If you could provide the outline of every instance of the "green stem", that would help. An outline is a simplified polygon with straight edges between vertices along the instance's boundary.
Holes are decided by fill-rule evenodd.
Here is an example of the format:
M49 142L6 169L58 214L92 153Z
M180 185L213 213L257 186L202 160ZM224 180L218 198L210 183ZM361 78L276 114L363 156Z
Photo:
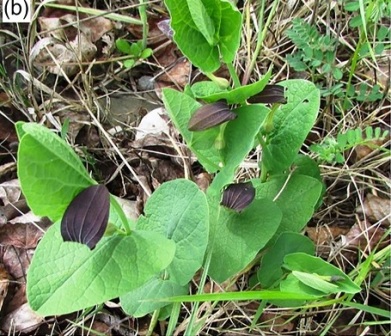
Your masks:
M224 78L218 77L214 75L211 73L205 73L206 76L215 83L222 89L227 89L225 88L229 87L229 82Z
M151 336L153 334L153 330L154 330L158 321L158 318L160 313L160 309L156 309L158 310L155 310L152 316L151 320L149 324L148 330L146 334L146 336Z
M170 336L174 334L178 321L181 309L181 304L180 302L176 302L172 304L172 307L170 316L166 332L166 336Z
M241 86L241 84L238 76L236 72L232 63L226 63L228 69L231 77L233 81L234 87L235 88L237 88Z
M267 170L263 162L261 164L261 173L260 177L261 183L265 182L267 178Z
M250 332L251 331L255 328L256 324L263 313L266 307L267 303L267 301L263 300L261 300L258 308L254 317L253 318L250 328Z
M212 255L213 249L210 249L207 253L202 275L200 281L197 292L197 294L202 294L206 281L209 267ZM192 308L192 312L190 318L189 323L185 332L184 336L191 336L195 334L193 329L194 327L195 320L199 306L199 302L195 302L193 307Z
M246 85L249 79L251 73L252 73L258 58L266 33L271 21L275 14L277 10L280 0L273 1L273 5L266 22L263 27L263 18L265 5L266 1L263 0L261 5L258 23L259 28L258 33L257 39L257 43L251 62L246 71L243 77L242 84Z
M263 124L261 129L260 134L257 135L257 138L261 146L263 151L264 151L267 146L268 140L267 138L272 131L274 127L273 121L275 113L281 104L277 103L273 104ZM265 182L268 174L268 172L263 162L263 160L260 165L261 171L261 173L260 178L261 182ZM262 135L266 135L266 140L263 139Z
M271 108L261 129L263 134L267 135L271 133L274 127L273 121L275 113L279 107L280 105L280 103L275 103L277 104L273 104Z
M202 294L206 281L213 252L214 239L209 242L209 246L204 262L202 275L200 281L197 292L197 294ZM195 302L194 306L192 308L190 319L188 326L184 335L187 336L191 336L195 334L193 329L194 327L195 320L199 306L199 302ZM220 214L220 206L218 206L217 215L213 218L211 220L218 222ZM216 225L213 226L214 231L211 236L214 237L216 236Z
M119 216L119 218L125 231L126 235L129 235L132 231L129 225L128 220L123 210L116 200L113 196L109 196L111 197L110 203L116 211Z
M148 29L148 25L146 9L146 5L145 0L140 0L140 5L138 9L139 11L140 18L142 22L143 27L142 32L143 32L142 41L142 46L143 50L146 49L147 45Z

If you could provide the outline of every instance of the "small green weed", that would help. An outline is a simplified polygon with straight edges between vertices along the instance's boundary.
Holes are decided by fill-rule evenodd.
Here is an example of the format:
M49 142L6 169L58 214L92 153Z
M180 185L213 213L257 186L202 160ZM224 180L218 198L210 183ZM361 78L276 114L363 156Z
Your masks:
M327 74L331 74L335 80L340 80L343 75L342 71L335 65L336 50L338 42L334 37L321 35L315 27L307 23L301 19L294 19L292 22L292 26L286 33L286 34L296 46L299 49L293 54L287 56L287 62L297 71L308 71L312 74L319 74L313 76L326 76ZM312 79L316 82L316 77Z
M153 52L152 49L148 48L143 48L143 41L138 41L134 43L130 43L126 40L122 39L117 39L116 42L116 46L118 50L124 54L129 55L129 59L124 60L123 63L126 69L127 68L131 68L135 66L137 61L146 59L151 56Z
M391 16L391 5L390 1L386 0L363 0L361 1L355 1L347 2L344 7L346 11L355 13L355 15L350 19L349 24L350 27L362 27L366 22L373 23L378 23L382 18Z
M380 127L374 129L369 126L363 130L359 128L349 130L345 133L339 133L336 138L331 136L324 139L321 144L314 144L310 146L311 151L319 155L319 160L334 164L337 163L344 163L345 159L344 155L345 151L349 150L359 145L365 145L375 149L381 148L373 143L377 140L384 140L389 135L389 131L382 131Z

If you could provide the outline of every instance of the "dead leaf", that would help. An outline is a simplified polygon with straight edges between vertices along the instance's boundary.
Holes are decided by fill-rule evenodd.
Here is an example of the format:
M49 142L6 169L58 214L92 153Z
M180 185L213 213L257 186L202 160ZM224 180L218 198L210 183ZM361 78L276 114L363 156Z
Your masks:
M131 143L132 148L136 149L145 150L140 153L143 158L155 157L156 158L167 159L168 156L172 156L176 154L176 152L173 146L171 141L165 135L164 137L160 135L154 134L148 134L138 140L136 140Z
M81 327L76 334L78 334L82 335L84 330L84 333L92 335L98 335L96 334L103 335L112 335L111 331L111 327L104 323L99 321L94 320L89 326L85 325L82 330Z
M375 79L383 88L389 88L390 76L390 71L389 62L391 55L391 50L388 49L384 50L382 54L377 57L377 62L376 73L374 77L374 72L372 69L365 72L365 76L374 84L376 84L376 83Z
M8 273L2 263L0 263L0 312L2 311L3 303L6 296L7 296L9 284L10 282Z
M54 74L62 76L65 75L70 76L76 74L80 69L80 62L89 62L94 58L97 51L96 46L91 42L91 38L80 32L75 38L75 39L69 42L59 42L51 38L42 39L35 44L32 49L31 56L34 66L41 70L46 70Z
M184 172L183 168L174 162L170 160L158 159L150 160L152 168L152 183L155 190L163 183L169 181L184 177Z
M129 335L134 334L133 330L137 329L140 335L139 327L134 324L140 321L130 318L125 320L120 316L116 315L115 310L110 310L109 314L106 311L108 310L104 310L97 316L97 320L98 320L110 326L113 331L114 331L116 335Z
M1 177L9 173L16 171L17 167L16 162L8 162L10 163L6 163L0 166L0 177Z
M14 247L27 249L31 248L35 248L40 240L44 234L44 230L37 225L29 224L6 224L0 227L0 241L1 245L6 246L14 246Z
M44 318L37 314L31 309L27 303L25 303L17 309L4 317L1 324L1 329L8 333L12 333L19 332L28 333L36 329L40 325Z
M355 160L355 161L359 161L363 159L369 155L375 150L380 147L384 144L389 140L387 137L386 139L380 140L375 140L368 142L368 145L360 145L356 146L354 150L356 155Z
M7 299L7 303L3 311L4 315L8 314L14 311L20 307L27 302L26 291L26 284L24 283L19 282L17 286L13 286L12 293L11 292L12 296L8 301L8 297ZM11 285L10 288L11 290Z
M206 191L210 184L212 180L212 179L211 175L206 172L202 172L194 177L194 180L197 185L202 191L206 192Z
M336 225L320 225L316 227L306 227L306 233L308 236L314 243L316 247L318 256L327 258L330 254L334 242L336 241L342 236L349 232L349 228Z
M326 225L320 226L320 225L316 227L308 227L306 228L306 232L309 238L317 245L322 245L328 243L337 239L342 235L345 235L349 230L349 228L337 226L338 225L329 225L331 226Z
M80 62L90 62L98 53L98 44L100 53L104 47L105 41L102 38L114 28L113 23L109 20L101 16L91 18L86 14L73 12L68 10L49 8L45 8L38 20L42 38L33 46L30 57L35 67L42 71L46 70L52 73L62 76L66 75L69 76L76 74L80 69ZM82 4L83 7L90 7L85 4ZM102 39L101 43L96 43ZM106 48L111 47L106 45Z
M0 254L0 259L3 263L8 272L12 277L15 281L21 281L25 282L26 278L27 270L30 264L31 259L34 252L32 249L17 248L13 246L9 246L2 250L2 257Z
M357 207L356 212L360 214L364 214L372 223L380 222L384 226L389 227L391 222L390 209L390 200L388 199L381 198L372 194L367 194L363 204Z
M168 38L161 30L158 26L161 20L162 19L158 17L148 16L148 28L149 26L147 42L148 46L159 46L163 43L168 40ZM130 24L125 28L134 36L138 39L141 40L143 36L143 29L141 25L134 25Z
M113 29L113 25L111 21L103 17L94 17L90 18L85 14L72 12L60 9L46 8L38 19L42 38L33 47L31 53L31 58L35 66L42 71L45 69L50 72L59 75L73 75L80 70L80 62L88 62L92 60L97 53L97 47L96 42Z
M100 148L101 146L101 140L97 127L93 125L84 125L79 131L75 139L75 143L84 147L91 148Z
M160 67L164 68L168 68L171 66L173 66L178 59L179 57L177 54L177 49L175 45L176 44L169 44L169 45L154 53L155 58L156 56L157 63ZM159 70L160 74L161 70Z
M21 196L21 190L19 181L17 179L13 179L2 183L0 185L0 198L2 201L4 205L6 205L10 203L13 203L18 202Z
M163 117L165 114L165 110L162 108L157 108L147 113L136 128L137 132L135 138L137 140L143 139L146 135L150 134L169 133L169 128L166 121Z
M53 109L58 111L56 114L59 118L62 125L64 124L65 120L69 119L69 125L67 135L69 138L71 143L75 143L75 140L79 133L82 128L90 123L91 118L89 114L82 111L70 109L68 107L62 106L64 104L61 103L57 104L53 104Z
M87 20L83 21L83 30L89 31L89 32L91 36L91 41L94 42L98 41L100 39L106 34L113 29L113 25L111 21L101 16L97 16L99 17L94 17Z
M100 98L99 102L102 107L107 113L108 122L113 126L127 124L125 125L130 125L138 120L147 113L147 112L156 108L156 105L152 103L145 99L141 99L134 95L123 95L119 96L112 96L106 102L106 98Z
M62 9L58 9L47 7L42 13L42 14L38 19L40 30L46 37L54 37L61 40L73 41L80 32L90 37L91 42L95 42L102 38L103 36L114 28L113 23L109 20L101 16L93 17L89 18L87 14L74 12ZM86 8L90 8L90 6L83 4L82 6Z
M0 220L0 224L5 224L16 217L18 217L28 212L29 210L28 205L27 207L27 202L24 198L15 202L6 204L5 206L0 206L0 214L4 220ZM5 222L2 221L5 220Z
M170 39L172 40L173 38L174 33L170 25L170 19L165 19L160 21L156 24L160 31Z
M361 250L366 250L370 247L372 249L379 244L380 240L385 236L386 229L377 225L373 225L366 221L361 221L361 222L354 224L346 235L341 244L345 247L353 247L357 248ZM384 246L389 243L389 239L387 240L382 240L380 246Z
M170 69L157 78L157 81L161 82L172 83L182 88L189 84L189 80L191 73L191 65L190 63L187 59L183 58L180 60Z
M295 330L295 324L291 321L291 317L292 316L288 315L285 317L280 313L279 312L275 313L264 312L259 319L258 322L263 322L268 330L280 335L282 334L289 333Z

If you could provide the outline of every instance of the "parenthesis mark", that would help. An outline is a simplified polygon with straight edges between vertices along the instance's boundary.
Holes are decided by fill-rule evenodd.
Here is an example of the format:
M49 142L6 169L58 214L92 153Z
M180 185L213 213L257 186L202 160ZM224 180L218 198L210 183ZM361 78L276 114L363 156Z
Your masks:
M25 8L26 10L25 15L23 19L25 20L27 17L29 10L28 12L29 6L27 0L24 0Z
M4 9L5 14L7 18L7 20L10 20L10 18L8 14L8 10L7 8L10 2L10 0L6 0L5 2Z

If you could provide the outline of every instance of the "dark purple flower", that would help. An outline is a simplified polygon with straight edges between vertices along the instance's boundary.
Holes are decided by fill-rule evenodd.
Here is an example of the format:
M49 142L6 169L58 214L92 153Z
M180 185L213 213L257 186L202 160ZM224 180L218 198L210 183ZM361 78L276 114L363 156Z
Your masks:
M282 104L286 103L286 99L284 94L285 90L285 88L281 86L277 85L266 85L264 89L259 93L254 96L250 97L247 102L254 103L282 103Z
M246 182L244 183L238 183L230 184L224 189L223 194L222 200L220 204L233 210L237 212L243 211L253 200L255 196L255 188L253 187L251 182Z
M237 115L229 109L228 105L224 102L216 102L214 103L205 105L196 110L190 119L188 125L188 129L191 131L202 131L219 125L227 121L235 119Z
M72 201L67 208L62 219L61 226L61 234L64 241L71 241L85 244L92 250L103 236L108 223L110 204L110 194L106 187L102 185L93 185L80 192Z

